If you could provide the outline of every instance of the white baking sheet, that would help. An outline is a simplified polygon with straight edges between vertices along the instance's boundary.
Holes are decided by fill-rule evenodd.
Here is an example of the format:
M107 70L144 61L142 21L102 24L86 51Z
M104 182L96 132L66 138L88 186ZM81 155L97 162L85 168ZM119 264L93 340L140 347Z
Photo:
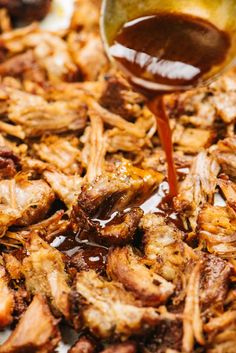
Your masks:
M41 23L40 26L43 29L53 31L64 29L68 28L71 19L72 13L73 15L74 0L53 0L52 7L51 11ZM68 328L64 328L62 331L62 334L64 342L60 344L57 350L60 353L67 353L72 344L76 341L77 337L76 333ZM0 344L2 344L9 336L11 332L10 330L6 330L0 333Z

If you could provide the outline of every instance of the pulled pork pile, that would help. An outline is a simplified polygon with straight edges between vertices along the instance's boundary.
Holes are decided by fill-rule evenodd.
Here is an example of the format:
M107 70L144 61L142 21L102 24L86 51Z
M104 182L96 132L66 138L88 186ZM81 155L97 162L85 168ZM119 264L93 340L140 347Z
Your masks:
M73 327L78 339L68 353L235 353L236 341L236 136L235 131L236 109L236 72L231 70L210 86L185 93L166 96L165 105L170 116L173 133L174 153L179 182L179 195L170 201L165 197L168 191L166 159L158 137L155 118L147 108L143 96L133 91L126 79L108 63L99 34L99 0L77 0L70 28L57 33L40 30L36 22L18 29L13 29L6 8L0 11L1 21L0 50L0 305L0 329L12 328L12 333L0 347L0 353L36 352L41 353L55 352L62 338L62 326Z

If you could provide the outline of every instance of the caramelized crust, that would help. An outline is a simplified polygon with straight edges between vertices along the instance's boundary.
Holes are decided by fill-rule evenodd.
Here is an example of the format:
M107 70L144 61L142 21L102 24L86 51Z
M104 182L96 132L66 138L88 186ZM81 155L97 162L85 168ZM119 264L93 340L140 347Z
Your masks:
M32 302L25 313L22 317L17 326L5 343L0 346L0 353L38 352L53 353L59 342L61 337L57 325L57 321L52 315L49 309L47 304L42 296L39 294L34 297Z

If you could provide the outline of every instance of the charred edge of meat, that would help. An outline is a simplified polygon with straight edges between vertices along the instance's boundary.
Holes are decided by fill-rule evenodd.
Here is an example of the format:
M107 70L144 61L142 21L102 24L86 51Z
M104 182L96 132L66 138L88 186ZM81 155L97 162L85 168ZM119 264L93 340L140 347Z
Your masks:
M127 246L123 248L116 248L110 251L109 256L108 254L107 271L108 275L114 280L116 280L122 283L126 289L132 291L136 298L142 301L143 305L150 306L158 306L162 303L165 303L174 290L174 285L155 273L152 269L148 269L142 262L142 258L136 254L131 246Z
M82 336L74 345L68 352L69 353L94 353L95 351L96 346L95 345L92 341L92 340L86 337L87 336Z
M75 205L72 211L71 220L71 228L74 233L79 234L80 239L82 240L84 236L99 244L107 246L124 245L132 241L135 233L138 227L140 221L143 215L143 211L139 208L135 207L130 210L126 212L119 213L109 222L103 227L101 227L100 223L96 221L91 220L89 216L83 210L79 205Z
M0 178L10 178L14 177L16 173L20 170L21 166L20 162L20 158L11 150L7 147L3 146L0 146Z
M42 296L38 294L34 298L32 302L22 317L17 326L5 343L0 346L0 353L11 353L34 352L40 352L53 353L59 342L61 338L61 336L57 326L57 321L52 315L45 300Z

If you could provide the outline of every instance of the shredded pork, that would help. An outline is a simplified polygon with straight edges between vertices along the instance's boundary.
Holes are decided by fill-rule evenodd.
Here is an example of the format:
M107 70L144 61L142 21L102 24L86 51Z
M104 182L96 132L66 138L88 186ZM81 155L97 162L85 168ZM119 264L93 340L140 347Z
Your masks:
M236 110L236 69L232 68L208 86L185 92L166 95L164 101L173 134L174 159L178 178L178 195L172 200L168 199L167 166L166 157L160 143L155 116L148 109L145 97L134 90L122 72L110 64L103 47L99 26L101 0L75 0L71 22L67 30L59 31L44 30L34 21L43 18L51 6L51 0L24 1L20 0L0 0L0 330L11 329L10 337L0 345L0 353L57 353L63 336L60 331L69 327L75 331L76 341L67 353L235 353L236 341L236 136L235 132Z

